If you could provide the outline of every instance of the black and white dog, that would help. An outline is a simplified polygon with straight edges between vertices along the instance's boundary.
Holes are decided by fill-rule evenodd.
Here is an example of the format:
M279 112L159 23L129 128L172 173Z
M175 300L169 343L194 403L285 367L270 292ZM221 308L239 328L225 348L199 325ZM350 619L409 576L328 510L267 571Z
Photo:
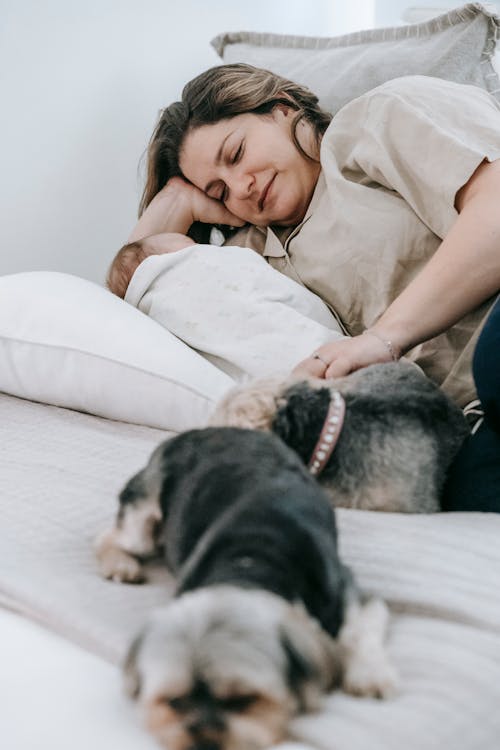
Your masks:
M262 430L272 430L297 453L328 492L335 506L395 512L434 512L439 510L439 496L445 481L447 471L469 430L462 411L414 365L404 361L396 363L373 365L339 379L301 381L278 378L251 381L230 391L220 403L211 419L211 425L229 425Z
M299 712L315 709L323 692L338 684L353 694L384 697L394 691L396 678L383 644L389 615L385 604L379 599L362 600L349 570L338 559L334 511L327 495L294 452L272 433L225 427L189 431L159 445L146 467L129 481L122 492L115 526L97 541L97 554L103 576L120 581L137 582L144 580L143 561L161 552L178 582L175 598L153 614L130 648L124 669L129 692L142 705L149 730L170 750L255 750L269 746L285 736L289 719Z

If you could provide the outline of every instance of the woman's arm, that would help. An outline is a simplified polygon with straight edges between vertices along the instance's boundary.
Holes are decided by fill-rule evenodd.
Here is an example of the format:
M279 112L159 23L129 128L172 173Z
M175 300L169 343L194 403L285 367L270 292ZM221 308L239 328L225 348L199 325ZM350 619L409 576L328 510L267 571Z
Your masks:
M500 161L483 162L457 194L455 204L460 215L430 261L388 308L371 329L375 335L362 335L324 346L317 351L323 361L330 363L327 368L319 359L304 360L296 369L321 377L337 377L377 362L391 361L392 357L390 347L383 342L387 340L398 353L403 354L413 347L443 332L500 289Z
M136 241L145 237L166 232L175 232L186 234L194 222L198 221L210 224L224 224L234 226L242 226L246 223L240 219L226 209L222 203L207 196L200 190L180 177L173 177L157 194L143 213L128 239L128 243Z

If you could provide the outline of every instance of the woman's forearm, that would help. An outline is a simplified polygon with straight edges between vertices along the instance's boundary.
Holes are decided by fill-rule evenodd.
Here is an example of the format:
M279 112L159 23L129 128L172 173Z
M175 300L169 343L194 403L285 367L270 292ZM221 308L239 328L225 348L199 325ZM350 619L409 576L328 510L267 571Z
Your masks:
M128 243L140 240L145 237L166 232L175 232L186 234L190 228L194 220L190 201L182 190L176 189L175 185L167 185L154 198L143 213L128 239Z
M500 200L500 160L490 163L483 163L457 195L455 204L459 214L455 223L431 259L370 329L375 335L359 335L324 345L296 366L296 372L322 378L340 377L377 362L386 362L450 328L469 312L500 291L500 212L498 208Z
M456 323L465 315L500 290L500 161L481 166L465 187L463 204L458 219L429 262L390 306L373 327L376 332L393 343L403 354L414 346L443 332Z

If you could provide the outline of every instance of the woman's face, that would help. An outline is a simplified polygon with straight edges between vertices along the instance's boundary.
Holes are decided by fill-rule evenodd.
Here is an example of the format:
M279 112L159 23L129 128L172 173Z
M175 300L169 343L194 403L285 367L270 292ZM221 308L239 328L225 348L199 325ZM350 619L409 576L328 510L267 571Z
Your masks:
M277 108L269 115L242 114L213 124L201 126L189 132L185 138L180 155L179 163L184 177L211 197L223 202L228 210L247 222L262 226L275 225L290 226L298 224L303 218L311 199L320 171L320 164L305 158L294 145L291 135L291 123L294 113L290 108ZM316 156L313 132L310 125L302 121L297 128L297 137L307 153Z

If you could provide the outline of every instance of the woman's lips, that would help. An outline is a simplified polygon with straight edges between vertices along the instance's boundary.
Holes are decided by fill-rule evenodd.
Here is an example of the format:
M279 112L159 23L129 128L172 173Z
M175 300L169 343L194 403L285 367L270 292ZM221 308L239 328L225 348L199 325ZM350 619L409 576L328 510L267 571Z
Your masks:
M265 187L260 199L259 203L259 207L260 211L262 211L264 207L267 198L271 187L274 180L276 176L276 173L270 180Z

